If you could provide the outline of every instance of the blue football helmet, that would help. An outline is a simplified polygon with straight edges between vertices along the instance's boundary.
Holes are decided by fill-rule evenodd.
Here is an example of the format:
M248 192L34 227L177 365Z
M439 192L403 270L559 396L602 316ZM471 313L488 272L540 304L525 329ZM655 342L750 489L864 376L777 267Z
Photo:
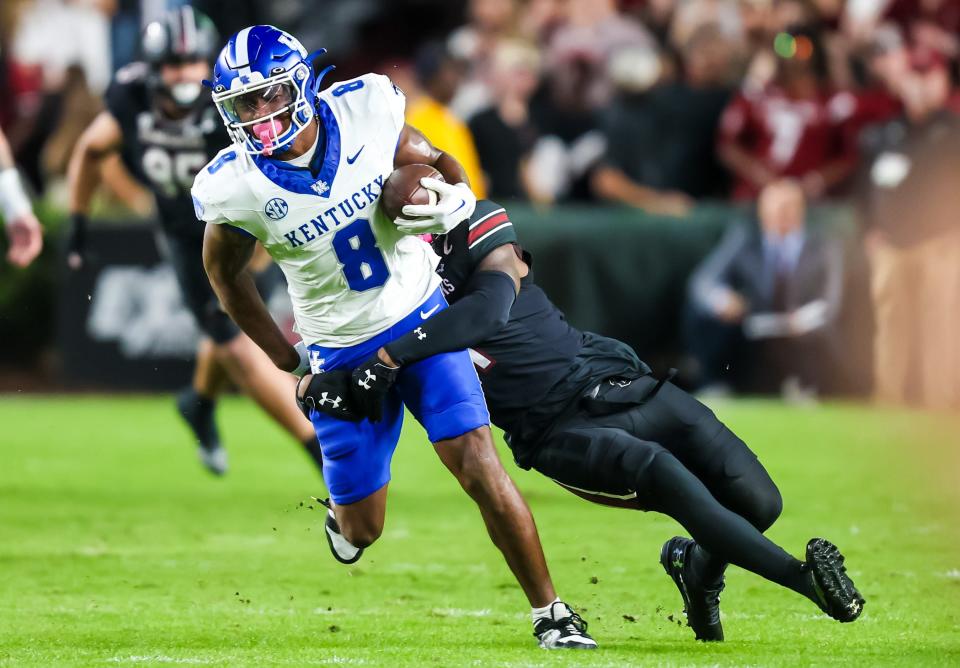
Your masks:
M287 150L296 136L306 129L315 116L320 79L333 67L328 67L317 77L313 73L312 59L326 50L321 50L308 55L302 44L290 34L270 25L255 25L242 30L229 39L216 61L212 82L207 82L213 90L213 99L233 141L247 153L269 155Z

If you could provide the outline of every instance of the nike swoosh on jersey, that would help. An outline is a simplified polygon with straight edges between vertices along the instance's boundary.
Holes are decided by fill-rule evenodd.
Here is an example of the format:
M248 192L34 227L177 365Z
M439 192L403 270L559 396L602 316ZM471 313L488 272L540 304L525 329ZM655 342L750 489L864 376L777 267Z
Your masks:
M420 315L421 319L426 320L435 312L441 307L438 303L433 307L425 312L421 310Z
M360 154L363 150L365 146L366 145L362 145L360 149L352 156L351 157L347 157L347 162L352 165L357 159Z

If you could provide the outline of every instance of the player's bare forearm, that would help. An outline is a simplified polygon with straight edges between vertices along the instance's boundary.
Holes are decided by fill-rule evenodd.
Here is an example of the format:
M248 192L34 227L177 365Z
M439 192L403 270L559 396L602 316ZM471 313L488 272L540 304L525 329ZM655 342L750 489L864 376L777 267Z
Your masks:
M828 191L840 185L849 178L856 168L856 163L855 159L847 157L843 157L830 162L818 170L824 186L823 190Z
M277 367L286 371L293 371L299 364L299 356L294 347L289 344L270 314L257 289L252 275L247 267L256 247L255 239L230 230L221 225L208 224L204 235L203 254L204 266L211 284L223 307L234 321L270 358Z
M71 213L78 213L87 214L94 193L99 185L100 173L98 161L93 158L90 152L83 149L82 144L78 144L70 160L68 171L68 208Z
M0 133L0 171L2 171L14 167L13 154L7 139L1 130Z
M427 164L436 168L441 174L446 182L452 184L469 182L466 172L460 163L450 154L435 148L421 132L412 126L406 124L400 135L394 161L395 168L411 164Z
M656 198L657 193L652 189L635 182L619 169L603 165L596 170L591 180L591 184L596 194L605 199L647 209Z
M667 191L659 191L635 182L627 175L617 168L609 166L602 166L594 171L591 181L591 185L598 196L608 200L640 208L649 213L657 215L682 216L694 205L693 200L681 192Z
M441 155L433 165L443 176L445 181L452 184L461 183L465 183L469 186L469 181L465 170L459 162L451 154L441 151Z
M118 122L109 112L101 112L82 134L72 153L68 167L68 204L70 212L84 214L88 212L93 195L100 182L100 160L119 149L122 139L122 132Z

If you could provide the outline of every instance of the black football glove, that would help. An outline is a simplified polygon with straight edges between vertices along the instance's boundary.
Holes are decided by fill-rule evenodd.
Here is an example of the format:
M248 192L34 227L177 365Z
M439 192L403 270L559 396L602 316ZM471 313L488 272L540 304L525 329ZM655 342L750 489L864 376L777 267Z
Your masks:
M400 367L389 367L375 353L371 358L353 370L350 390L353 405L358 412L372 422L377 422L382 419L384 400L400 371Z
M69 229L66 243L67 257L67 261L70 268L76 270L80 269L85 262L85 257L87 230L87 219L85 215L80 213L74 213L70 215Z
M310 420L310 414L313 409L338 419L357 422L363 419L363 415L359 413L351 402L350 391L350 384L351 380L349 372L345 370L337 370L303 377L297 382L296 399L302 413Z

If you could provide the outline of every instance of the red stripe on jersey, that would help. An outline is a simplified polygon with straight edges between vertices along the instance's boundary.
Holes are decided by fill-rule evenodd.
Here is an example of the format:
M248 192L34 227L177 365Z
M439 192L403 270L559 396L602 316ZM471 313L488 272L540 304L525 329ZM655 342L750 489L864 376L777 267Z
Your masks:
M509 222L507 214L503 212L484 221L479 225L469 231L468 238L468 245L472 245L475 241L491 230L500 225Z

